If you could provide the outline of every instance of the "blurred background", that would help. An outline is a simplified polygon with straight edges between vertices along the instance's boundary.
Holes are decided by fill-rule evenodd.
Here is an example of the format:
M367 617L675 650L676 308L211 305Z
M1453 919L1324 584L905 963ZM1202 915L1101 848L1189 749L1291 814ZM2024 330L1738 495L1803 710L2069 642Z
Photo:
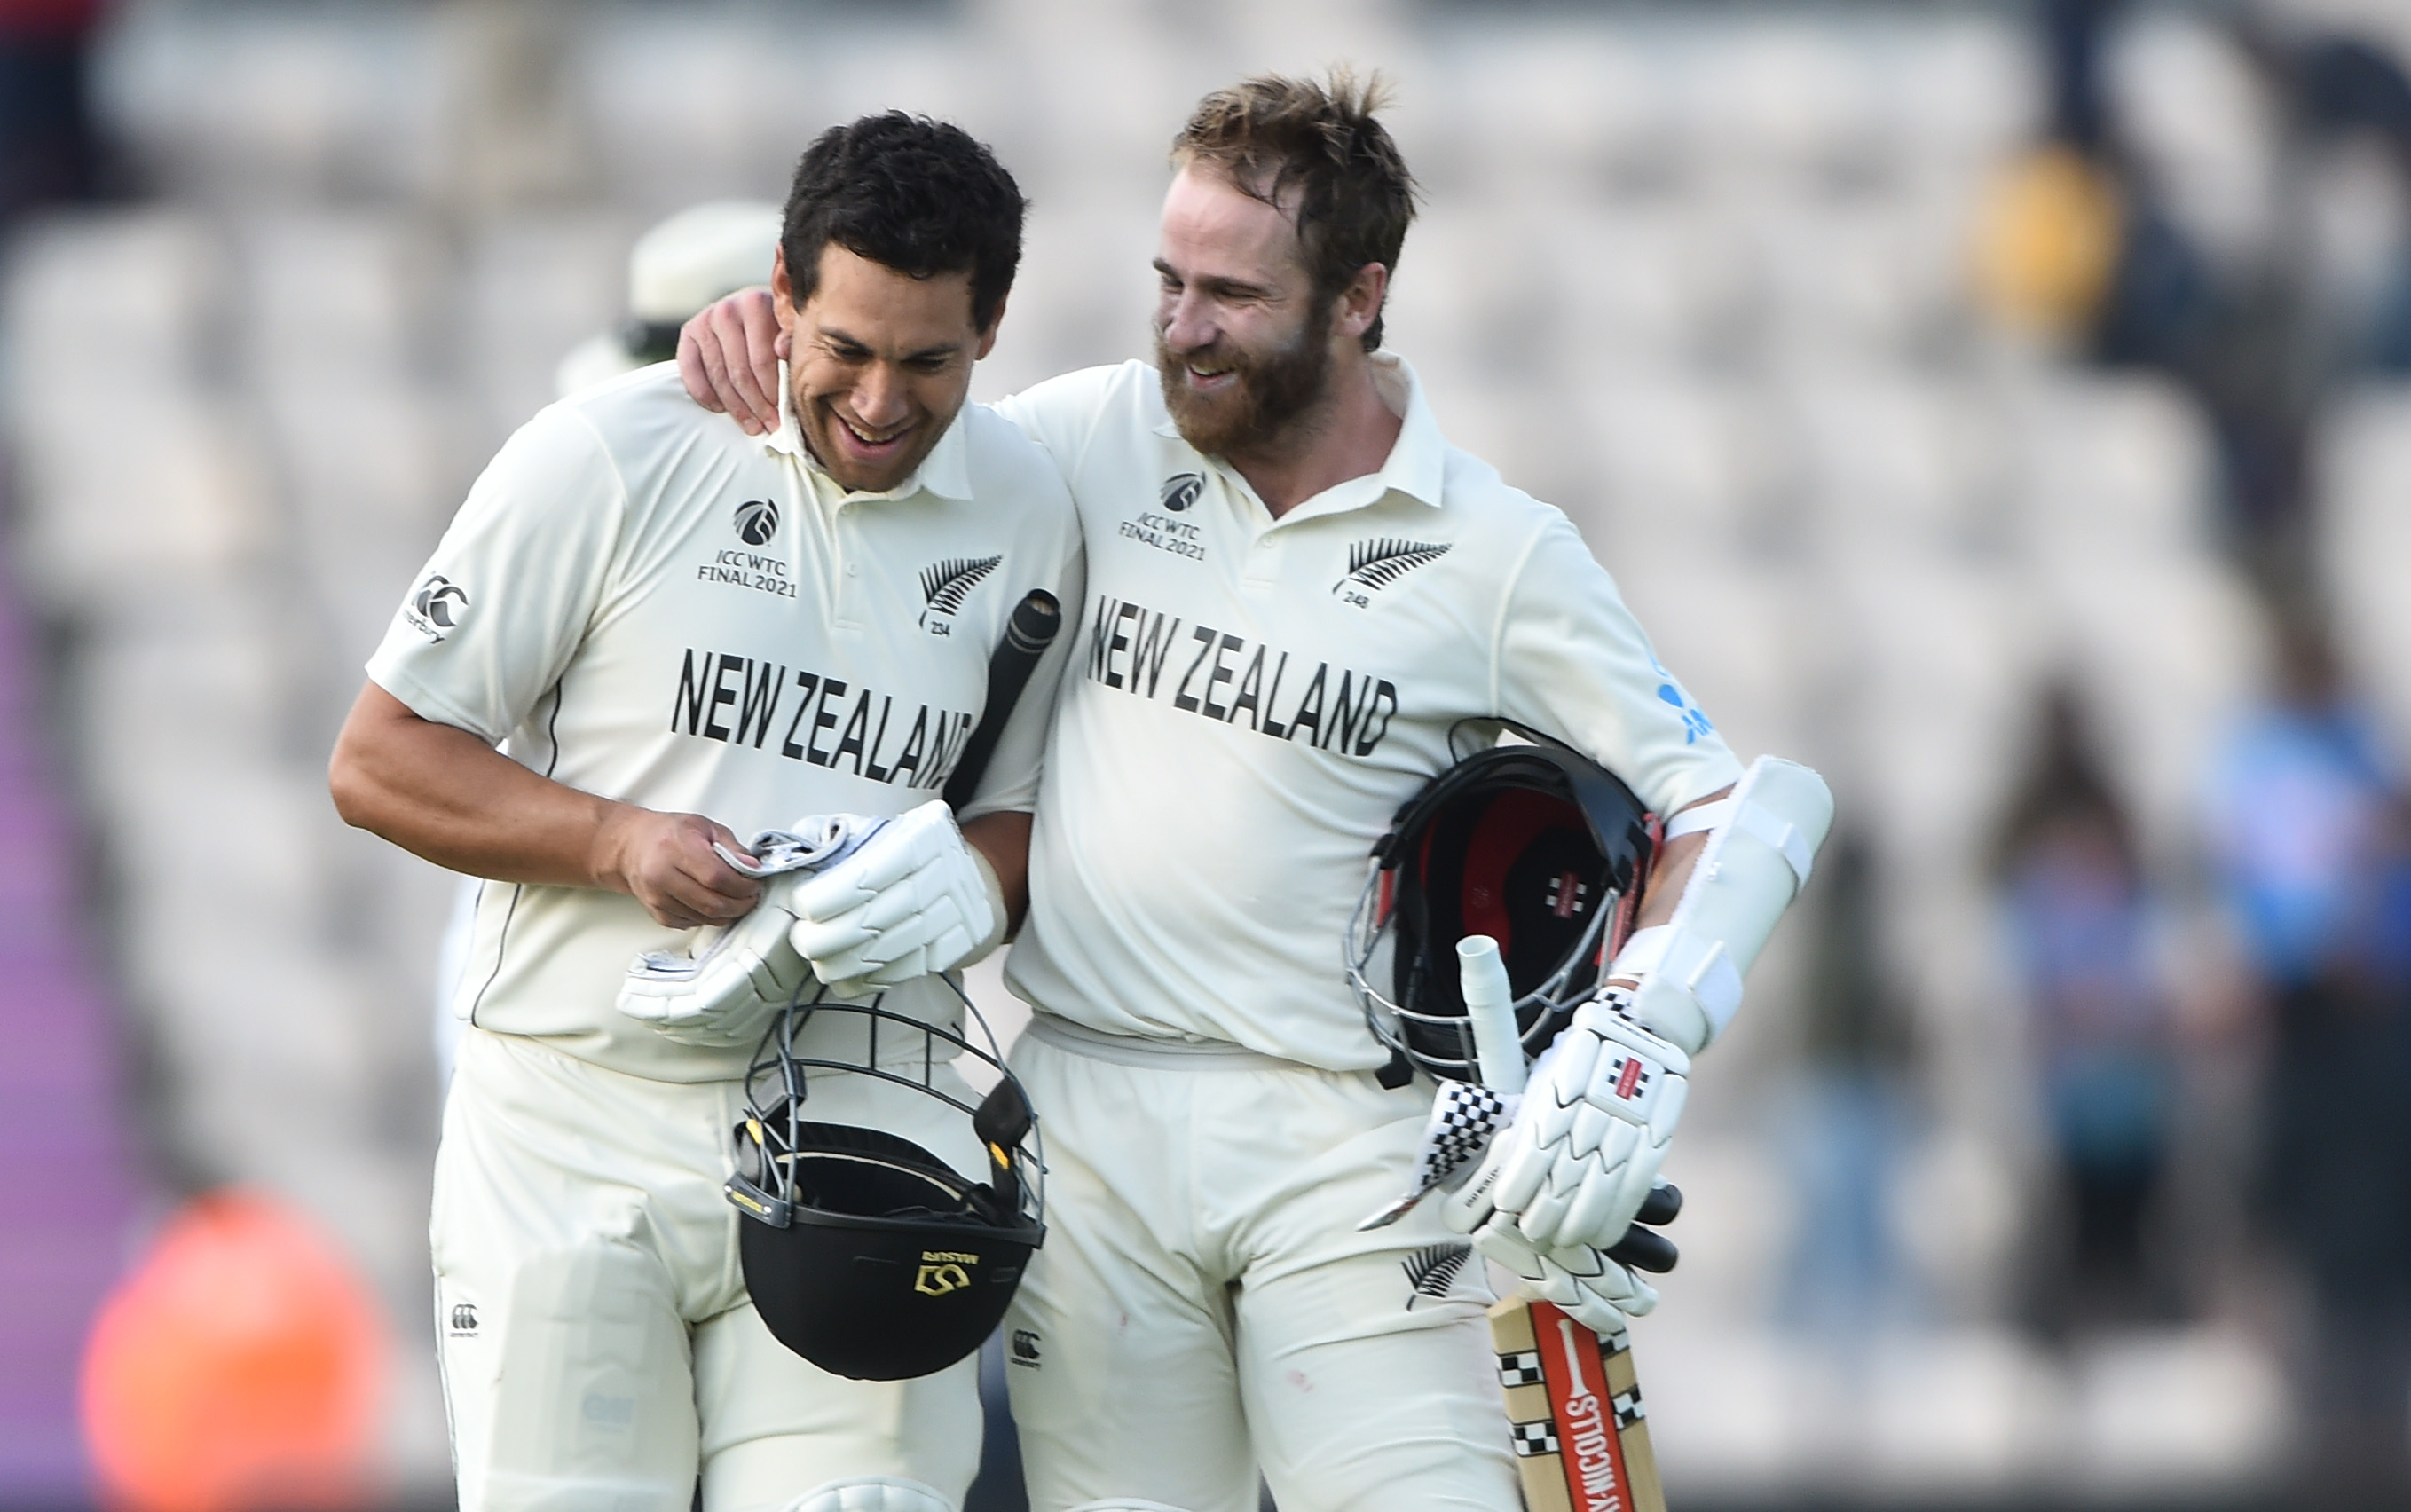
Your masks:
M1023 275L978 397L1145 350L1162 147L1197 94L1249 71L1353 61L1395 80L1392 123L1428 196L1397 274L1390 328L1454 439L1571 514L1734 748L1805 758L1831 775L1843 821L1736 1028L1705 1067L1669 1171L1691 1195L1662 1309L1636 1330L1652 1426L1677 1508L2411 1506L2411 2L2329 0L1578 4L1578 0L0 0L0 1509L450 1505L423 1234L443 1078L433 1005L453 880L337 822L322 769L368 650L479 465L566 378L629 361L712 286L629 264L645 229L698 202L779 199L798 150L823 125L887 106L954 118L994 143L1034 201ZM262 1481L243 1444L283 1445Z

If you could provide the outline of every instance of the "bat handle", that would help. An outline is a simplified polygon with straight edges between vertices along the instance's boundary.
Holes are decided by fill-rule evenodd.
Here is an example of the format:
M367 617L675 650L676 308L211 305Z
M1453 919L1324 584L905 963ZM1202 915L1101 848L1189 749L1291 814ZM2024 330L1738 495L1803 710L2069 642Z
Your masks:
M975 796L980 779L1030 676L1061 627L1061 609L1056 597L1043 589L1031 590L1011 612L1004 635L991 655L982 717L967 741L957 766L942 787L942 794L951 807L959 810Z
M1526 1066L1514 1012L1512 986L1496 939L1479 934L1463 937L1456 945L1460 967L1460 985L1473 1036L1476 1056L1483 1083L1501 1095L1520 1093L1525 1086Z

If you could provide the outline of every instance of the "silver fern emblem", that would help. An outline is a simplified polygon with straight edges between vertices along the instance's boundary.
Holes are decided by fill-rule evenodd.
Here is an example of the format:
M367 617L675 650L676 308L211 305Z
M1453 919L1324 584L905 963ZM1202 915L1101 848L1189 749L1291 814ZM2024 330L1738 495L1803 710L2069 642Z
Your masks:
M920 580L928 610L951 616L958 611L967 594L1001 564L1001 557L998 555L976 559L947 559L932 563L921 573Z
M1433 1244L1417 1250L1400 1263L1411 1288L1406 1306L1411 1310L1418 1297L1444 1301L1457 1277L1472 1257L1470 1243L1459 1241Z
M1349 572L1335 587L1335 592L1352 581L1367 589L1381 589L1413 569L1437 560L1451 549L1450 544L1436 545L1394 538L1378 538L1353 544L1349 550Z

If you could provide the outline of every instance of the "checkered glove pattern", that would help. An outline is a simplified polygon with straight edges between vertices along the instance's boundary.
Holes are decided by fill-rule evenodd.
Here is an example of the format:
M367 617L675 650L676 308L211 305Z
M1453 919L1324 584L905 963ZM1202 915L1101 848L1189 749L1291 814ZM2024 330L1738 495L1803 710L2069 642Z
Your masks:
M1442 1079L1438 1084L1432 1110L1418 1148L1414 1173L1406 1193L1361 1227L1381 1227L1402 1215L1430 1192L1483 1156L1498 1131L1512 1123L1520 1098L1516 1095L1503 1095L1479 1083Z

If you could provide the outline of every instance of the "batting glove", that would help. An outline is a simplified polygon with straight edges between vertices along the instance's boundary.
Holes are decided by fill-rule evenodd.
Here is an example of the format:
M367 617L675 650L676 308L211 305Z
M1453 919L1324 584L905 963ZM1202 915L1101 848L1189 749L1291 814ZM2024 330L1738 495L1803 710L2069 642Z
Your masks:
M1620 1331L1628 1318L1645 1316L1657 1306L1659 1294L1630 1266L1609 1258L1604 1252L1587 1244L1542 1249L1530 1244L1508 1222L1498 1218L1470 1235L1476 1250L1518 1277L1534 1296L1556 1304L1581 1324L1603 1335Z
M836 814L800 819L791 831L763 831L751 841L751 857L720 850L730 866L767 882L756 908L731 925L698 930L688 950L650 952L639 957L626 972L617 1004L619 1011L649 1024L673 1041L711 1049L749 1045L758 1040L773 1015L810 981L810 967L789 939L796 919L793 894L812 868L840 865L888 821L883 819Z
M1621 1238L1651 1191L1687 1098L1689 1057L1680 1048L1643 1028L1623 1014L1629 999L1620 990L1610 989L1580 1007L1570 1025L1535 1066L1512 1126L1495 1141L1480 1170L1448 1200L1450 1227L1469 1234L1504 1224L1540 1252L1611 1247Z
M986 861L965 841L946 803L934 800L887 822L843 862L820 871L794 892L791 943L821 980L829 984L891 986L928 973L951 969L984 954L1001 939L1005 911L1001 888Z
M1517 1275L1533 1293L1557 1305L1602 1335L1614 1332L1624 1318L1644 1316L1656 1306L1659 1296L1641 1272L1663 1273L1673 1269L1679 1257L1675 1246L1652 1227L1672 1222L1680 1213L1683 1198L1678 1188L1661 1181L1654 1185L1631 1227L1615 1245L1602 1251L1590 1245L1536 1248L1500 1216L1473 1234L1476 1250Z
M1414 1170L1404 1194L1357 1225L1360 1231L1386 1227L1402 1217L1428 1194L1480 1158L1498 1131L1512 1122L1521 1095L1502 1094L1478 1083L1441 1078L1436 1088L1434 1104L1417 1151Z

